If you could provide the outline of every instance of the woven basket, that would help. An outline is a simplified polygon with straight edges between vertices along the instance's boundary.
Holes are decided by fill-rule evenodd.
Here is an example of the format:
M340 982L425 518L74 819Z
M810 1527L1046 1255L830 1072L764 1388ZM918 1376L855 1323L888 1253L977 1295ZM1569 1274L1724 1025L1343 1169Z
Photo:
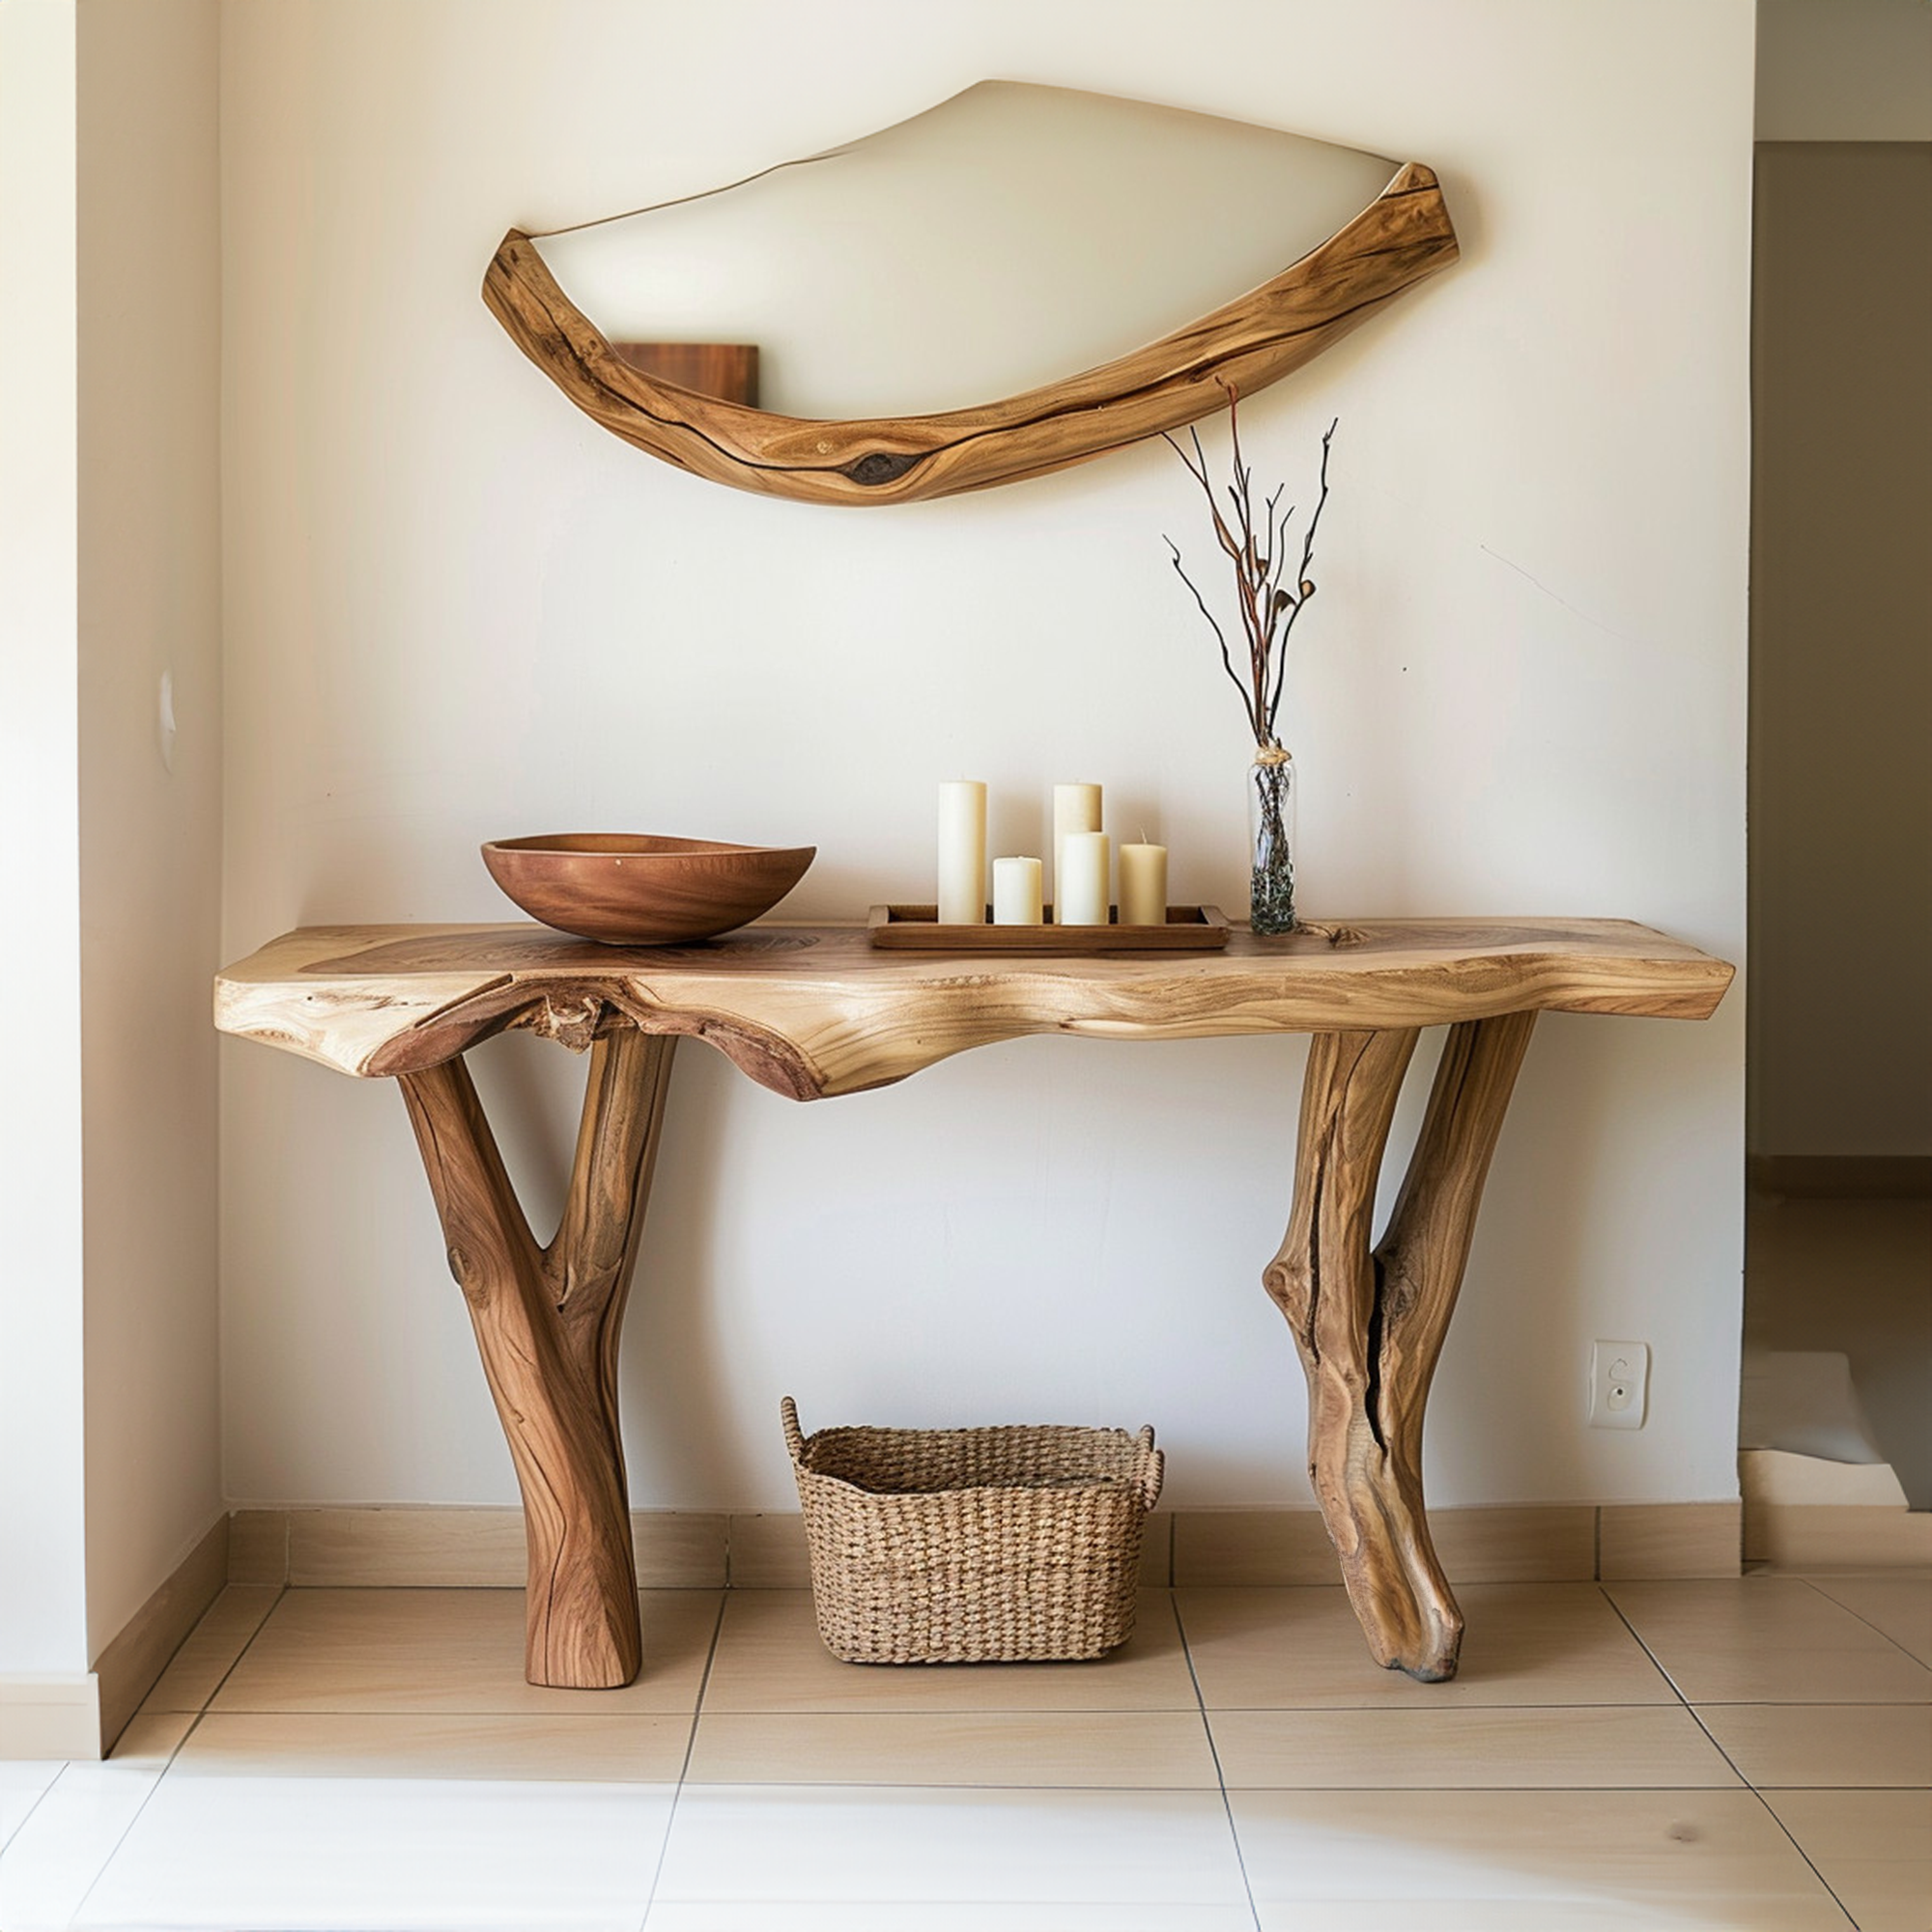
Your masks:
M1005 1427L943 1432L838 1427L802 1437L795 1403L787 1395L781 1408L804 1512L819 1631L830 1652L846 1662L895 1663L1091 1659L1122 1643L1132 1632L1144 1520L1160 1492L1164 1465L1150 1427L1138 1433L1073 1427Z

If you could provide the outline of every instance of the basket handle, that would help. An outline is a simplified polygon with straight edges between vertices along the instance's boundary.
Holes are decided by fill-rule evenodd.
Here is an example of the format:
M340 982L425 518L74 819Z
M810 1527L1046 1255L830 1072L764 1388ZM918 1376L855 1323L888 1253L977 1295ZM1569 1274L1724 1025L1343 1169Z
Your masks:
M781 1398L781 1421L790 1457L794 1466L802 1466L804 1443L795 1401L789 1394Z
M1164 1478L1164 1452L1154 1448L1151 1453L1141 1481L1141 1492L1146 1510L1151 1512L1158 1501Z

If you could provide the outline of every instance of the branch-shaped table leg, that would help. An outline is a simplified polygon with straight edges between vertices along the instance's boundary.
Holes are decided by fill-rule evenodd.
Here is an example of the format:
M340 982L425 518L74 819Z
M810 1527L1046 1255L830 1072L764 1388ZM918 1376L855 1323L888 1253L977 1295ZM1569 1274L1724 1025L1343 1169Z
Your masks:
M624 1030L595 1041L566 1208L555 1238L544 1249L533 1238L462 1059L399 1077L443 1228L450 1268L466 1297L485 1369L521 1485L528 1548L526 1677L535 1685L585 1689L615 1688L633 1681L642 1662L636 1578L618 1415L616 1366L622 1315L645 1208L675 1040Z
M1378 1662L1430 1682L1455 1674L1463 1622L1431 1543L1421 1491L1421 1444L1427 1393L1462 1280L1488 1168L1535 1015L1527 1012L1458 1024L1450 1032L1414 1152L1385 1236L1371 1249L1371 1224L1378 1173L1396 1099L1417 1037L1413 1030L1320 1034L1312 1041L1300 1117L1293 1202L1288 1235L1263 1280L1293 1328L1309 1383L1310 1474L1354 1607Z

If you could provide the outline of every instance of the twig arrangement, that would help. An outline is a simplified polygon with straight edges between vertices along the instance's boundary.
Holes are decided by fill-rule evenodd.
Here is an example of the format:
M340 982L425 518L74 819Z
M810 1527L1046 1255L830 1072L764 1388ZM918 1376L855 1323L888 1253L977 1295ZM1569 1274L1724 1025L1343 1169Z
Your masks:
M1246 678L1237 671L1228 637L1184 566L1179 547L1166 537L1174 568L1215 635L1226 672L1239 693L1258 747L1278 746L1277 718L1282 697L1289 639L1297 618L1317 589L1312 573L1316 532L1328 497L1328 456L1338 418L1322 436L1319 499L1305 528L1298 569L1290 578L1288 566L1293 555L1292 527L1296 506L1280 507L1287 485L1278 486L1257 509L1252 469L1243 457L1239 440L1236 391L1226 384L1232 450L1232 481L1224 487L1232 510L1224 510L1197 431L1189 430L1192 454L1171 435L1164 436L1206 496L1217 543L1233 566L1240 626L1247 648Z

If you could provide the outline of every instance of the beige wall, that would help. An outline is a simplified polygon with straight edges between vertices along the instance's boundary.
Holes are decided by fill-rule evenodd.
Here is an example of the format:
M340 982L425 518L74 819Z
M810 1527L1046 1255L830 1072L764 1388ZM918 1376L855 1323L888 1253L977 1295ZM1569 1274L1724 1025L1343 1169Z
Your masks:
M1173 846L1177 895L1242 903L1239 718L1159 539L1200 536L1188 480L1157 443L1036 483L894 512L819 511L704 486L594 430L522 360L480 305L476 285L504 226L573 220L718 183L896 121L988 74L1054 81L1252 120L1439 167L1465 243L1463 264L1251 407L1249 454L1300 486L1329 415L1342 418L1316 607L1290 685L1308 904L1318 913L1579 912L1641 918L1736 958L1743 944L1747 324L1752 18L1745 0L1245 5L1107 7L754 0L724 14L619 0L288 0L223 13L228 952L307 920L501 918L475 843L505 833L607 825L821 846L794 911L852 916L928 878L933 781L965 770L993 781L999 849L1037 849L1042 793L1056 777L1103 780L1118 817ZM753 1088L699 1046L681 1055L623 1370L634 1495L640 1504L788 1506L777 1397L793 1389L809 1420L1154 1419L1179 1503L1301 1499L1302 1397L1290 1341L1257 1283L1284 1221L1298 1055L1290 1044L1035 1041L959 1059L889 1092L803 1108ZM1543 1024L1492 1179L1467 1293L1435 1386L1429 1473L1442 1502L1733 1496L1742 1164L1742 1007L1707 1026L1558 1017ZM236 1502L506 1501L512 1479L396 1094L236 1042L223 1068L225 1460ZM540 1216L555 1200L577 1062L525 1039L477 1056ZM1586 1430L1581 1390L1592 1337L1641 1336L1657 1349L1652 1423L1634 1435ZM1212 219L1265 221L1266 204L1234 185Z
M214 0L81 0L78 9L80 922L85 1147L87 1559L90 1657L113 1636L219 1515L215 1052L208 1018L208 980L218 962L220 811L218 9ZM169 676L178 729L163 757L158 691Z

